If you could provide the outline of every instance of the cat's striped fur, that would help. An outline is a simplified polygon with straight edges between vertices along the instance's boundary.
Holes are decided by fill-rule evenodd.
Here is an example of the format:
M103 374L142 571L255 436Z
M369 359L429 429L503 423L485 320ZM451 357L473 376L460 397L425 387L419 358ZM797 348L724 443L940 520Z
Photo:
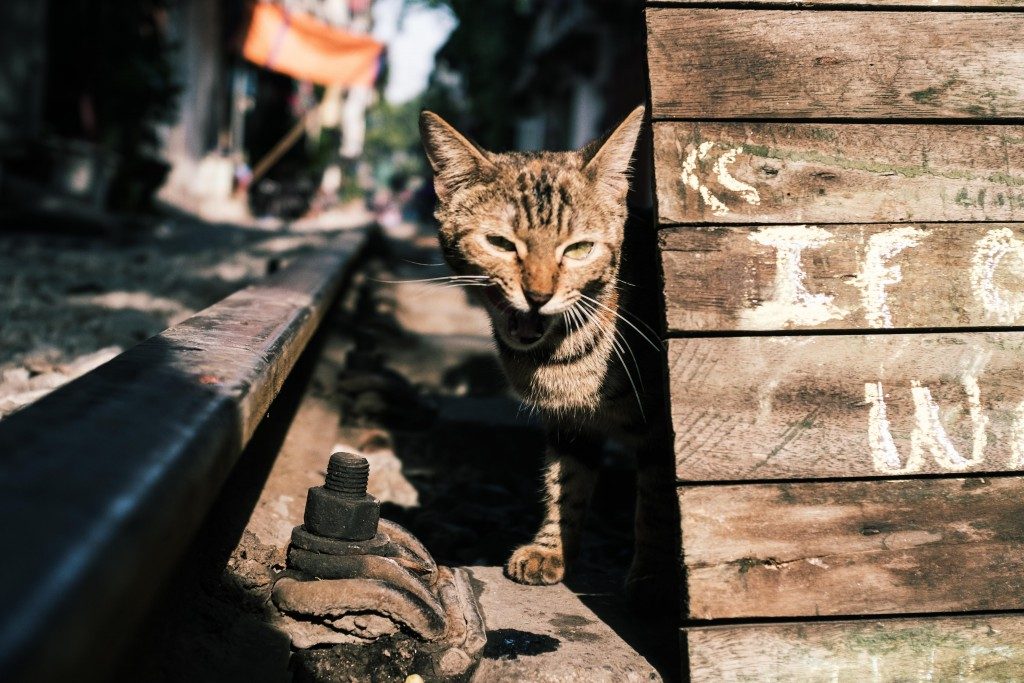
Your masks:
M550 584L560 581L579 546L580 530L593 486L605 438L611 437L637 448L639 461L636 553L628 584L637 592L656 592L673 579L675 522L671 464L665 449L661 370L663 355L651 332L643 330L641 307L625 300L637 294L636 279L650 274L654 260L632 258L626 249L628 170L644 114L639 107L607 137L577 152L489 153L474 145L436 115L426 111L420 119L423 142L435 174L441 241L445 257L458 275L454 278L479 293L490 315L502 365L513 388L543 419L549 433L545 477L545 519L532 542L515 550L506 567L509 577L526 584Z

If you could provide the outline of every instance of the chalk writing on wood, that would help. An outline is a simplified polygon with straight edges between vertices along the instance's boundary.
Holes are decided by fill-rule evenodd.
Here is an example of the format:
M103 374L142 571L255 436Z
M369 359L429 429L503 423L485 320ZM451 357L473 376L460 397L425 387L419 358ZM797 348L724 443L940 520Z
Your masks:
M661 223L731 223L890 222L972 220L1018 220L1024 217L1024 126L852 124L708 123L658 122L654 123L654 149L659 218Z
M700 481L877 476L916 473L1015 471L1024 468L1024 376L1020 371L1020 359L1024 353L1024 333L909 334L806 337L748 337L670 340L668 352L677 473L681 481Z
M661 255L665 277L666 318L670 332L750 330L894 328L984 326L1006 326L1024 323L1024 241L1018 237L1021 227L1002 224L810 225L670 228L661 233Z

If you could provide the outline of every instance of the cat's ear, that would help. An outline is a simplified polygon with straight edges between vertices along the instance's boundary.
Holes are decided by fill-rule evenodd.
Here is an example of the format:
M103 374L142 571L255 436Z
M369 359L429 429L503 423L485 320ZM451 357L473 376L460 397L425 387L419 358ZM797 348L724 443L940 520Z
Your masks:
M437 114L424 110L420 116L419 124L422 142L428 159L434 173L435 190L440 200L445 201L459 188L486 179L495 169L493 163L487 158L486 153L457 131Z
M581 151L585 162L584 171L618 198L623 199L628 191L630 163L643 122L645 108L641 105L635 109L609 134L585 147Z

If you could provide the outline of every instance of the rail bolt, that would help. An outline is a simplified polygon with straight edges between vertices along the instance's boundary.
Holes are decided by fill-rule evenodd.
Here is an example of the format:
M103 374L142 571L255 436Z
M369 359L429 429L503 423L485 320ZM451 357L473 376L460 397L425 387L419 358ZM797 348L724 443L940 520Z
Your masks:
M309 489L304 515L304 526L307 531L319 536L350 541L362 541L374 538L377 532L380 507L379 501L367 494L369 467L366 459L352 454L339 452L332 455L329 462L324 486Z

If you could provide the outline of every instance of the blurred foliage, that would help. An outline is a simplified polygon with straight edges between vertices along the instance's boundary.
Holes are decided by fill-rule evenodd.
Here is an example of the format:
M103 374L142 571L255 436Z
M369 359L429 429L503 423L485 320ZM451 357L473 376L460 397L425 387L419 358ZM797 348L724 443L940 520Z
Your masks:
M409 157L405 162L399 161L400 168L394 169L409 174L423 172L425 163L419 151L420 140L418 126L418 116L423 104L419 98L402 104L392 105L382 98L367 112L367 128L364 151L364 158L375 167L384 162L393 163L394 152L402 152L401 157Z
M516 122L543 112L562 111L562 116L548 116L548 144L560 145L567 131L556 129L568 122L574 84L580 79L591 79L601 59L602 38L614 35L608 73L600 79L606 106L600 126L610 126L644 99L643 0L405 0L409 3L449 7L460 22L437 56L437 67L423 103L449 120L487 149L508 149L514 147ZM543 15L549 20L577 12L583 7L581 23L561 31L555 40L548 34L541 45L534 44L537 23Z
M513 82L520 72L535 15L528 0L409 0L448 6L460 22L436 57L441 71L453 72L461 76L461 92L453 93L435 74L424 98L424 104L455 124L484 146L491 149L509 149L514 142L514 122L519 114Z

